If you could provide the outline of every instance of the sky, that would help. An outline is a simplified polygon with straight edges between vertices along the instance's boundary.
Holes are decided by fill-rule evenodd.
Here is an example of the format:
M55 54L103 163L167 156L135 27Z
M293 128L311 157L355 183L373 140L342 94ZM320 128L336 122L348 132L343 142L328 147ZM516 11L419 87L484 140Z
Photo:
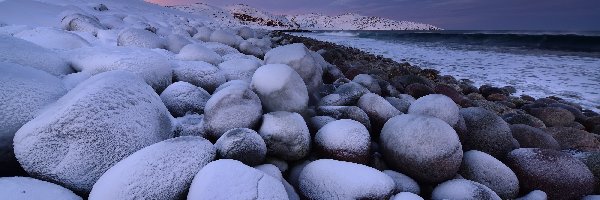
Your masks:
M335 15L350 12L358 13L363 15L383 17L398 20L405 20L426 23L450 30L549 30L572 31L600 31L600 0L292 0L162 0L146 0L164 5L181 5L202 2L218 6L222 6L241 3L277 14L289 14L322 13L330 15Z

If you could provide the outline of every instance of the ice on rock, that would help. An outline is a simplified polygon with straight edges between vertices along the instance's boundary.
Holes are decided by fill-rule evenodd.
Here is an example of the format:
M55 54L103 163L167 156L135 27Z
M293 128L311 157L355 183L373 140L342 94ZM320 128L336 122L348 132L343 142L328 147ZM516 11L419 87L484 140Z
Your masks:
M264 161L266 156L267 150L266 144L260 135L255 131L251 129L245 128L235 128L237 129L232 129L223 134L216 142L215 145L218 154L220 158L228 159L232 159L240 161L247 165L252 166L258 165Z
M239 53L240 52L236 49L227 45L221 43L215 42L206 42L201 44L214 51L221 56L223 56L229 54Z
M13 138L18 129L32 119L36 117L38 112L48 105L54 102L68 92L63 86L60 79L45 72L34 68L7 63L0 63L0 170L0 174L9 173L13 167L17 167L18 165L13 152Z
M463 156L462 147L458 137L453 128L443 121L437 118L422 115L404 114L390 119L384 126L381 132L380 141L383 156L389 165L395 169L419 181L435 183L451 179L458 172Z
M177 34L170 34L166 39L166 49L174 53L179 53L182 48L187 45L193 43L185 37Z
M472 150L464 153L462 162L459 173L466 179L480 183L486 186L498 194L502 199L514 199L517 195L519 191L519 180L512 170L500 161L488 154L476 150Z
M37 69L45 71L56 76L61 76L75 72L70 66L68 62L59 54L37 45L27 41L11 36L0 34L0 62L12 63L24 66L30 66Z
M386 199L391 196L394 188L394 182L389 176L373 168L364 165L348 162L325 159L312 162L305 167L300 174L299 181L299 191L308 199Z
M189 112L195 113L202 114L206 103L210 97L209 93L203 89L186 82L180 82L176 82L167 87L160 95L161 99L170 112L174 117L180 117L184 115Z
M210 93L214 93L215 89L227 81L225 75L220 69L209 63L201 61L177 61L178 66L173 69L173 79L177 81L182 81L187 82L204 89Z
M206 47L201 44L189 44L185 46L184 46L177 55L176 58L180 60L189 61L202 61L215 65L217 65L223 61L222 57L214 51Z
M225 76L227 81L236 80L243 80L248 82L251 82L254 72L261 66L260 62L252 59L238 58L236 59L230 59L223 62L218 65L218 67Z
M122 70L130 72L142 78L148 84L158 92L162 92L167 86L171 84L172 76L172 67L168 60L164 57L148 49L132 47L87 47L73 50L66 52L65 55L68 55L68 59L72 64L73 68L79 71L94 74L115 70Z
M155 143L172 137L171 116L157 94L142 80L133 74L125 71L112 71L96 75L85 81L70 91L32 120L26 124L15 134L14 143L15 154L20 163L27 172L34 177L58 183L77 192L90 192L92 186L103 173L120 160L142 148Z
M216 151L212 144L207 140L203 138L194 136L185 136L167 140L151 145L140 150L120 161L103 174L94 185L89 197L90 200L117 199L123 200L146 199L179 199L185 196L194 177L200 169L215 159Z
M311 138L306 124L302 116L296 113L281 111L268 113L263 116L262 124L258 132L259 134L264 140L267 146L267 155L271 155L282 159L291 161L298 160L304 157L309 153Z
M385 170L382 172L389 176L394 180L395 186L394 193L399 193L406 192L416 194L420 194L420 187L416 181L409 177L405 175L392 170Z
M106 30L107 28L99 22L98 18L78 13L73 13L67 15L62 18L61 22L62 28L68 31L76 31L87 32L92 34L96 36L99 30Z
M195 114L188 114L184 116L177 118L174 119L174 135L175 137L184 136L199 136L205 138L206 138L206 133L204 129L203 119L204 117L203 115Z
M210 36L210 41L212 42L216 42L224 44L234 48L238 46L240 42L241 38L237 38L240 37L226 30L216 30L212 32Z
M309 95L312 102L317 102L319 98L319 89L322 84L323 67L321 64L320 59L324 59L320 55L311 52L304 44L298 43L278 47L271 50L265 54L265 64L286 64L295 70L302 78L307 87Z
M287 200L288 196L282 182L259 170L255 169L235 160L221 159L210 163L201 169L194 178L187 197L188 200L203 200L226 199L249 200Z
M73 33L58 29L53 28L41 27L37 28L23 31L16 34L14 36L33 43L48 49L56 49L65 50L91 46L88 42L78 35Z
M234 128L252 128L258 123L262 116L262 106L259 97L246 86L239 84L233 84L214 93L207 102L204 112L204 125L208 135L213 138L216 139L220 137L226 132Z
M348 119L343 119L328 123L319 130L316 134L314 140L317 151L325 157L337 160L366 164L370 161L371 148L371 138L367 129L360 123L356 121Z
M502 200L499 196L486 186L476 182L464 179L453 179L440 184L436 186L432 193L431 199L434 200L459 199L470 200L479 200L483 199L492 200Z
M307 89L302 79L293 69L286 65L282 64L268 64L257 69L252 78L251 87L260 98L263 106L266 112L280 111L301 112L308 106L308 94Z
M0 195L3 199L16 200L30 200L45 199L68 200L82 200L82 198L76 195L76 194L69 190L53 183L43 181L28 177L2 177L0 180Z
M208 42L210 41L210 37L214 30L209 27L204 26L197 29L197 33L193 36L193 38L204 42Z
M432 116L441 119L450 125L455 126L459 119L459 109L455 102L447 96L439 94L432 94L425 96L418 99L411 104L408 110L408 114L418 114Z
M393 196L390 200L424 200L423 198L416 194L408 192L402 192Z

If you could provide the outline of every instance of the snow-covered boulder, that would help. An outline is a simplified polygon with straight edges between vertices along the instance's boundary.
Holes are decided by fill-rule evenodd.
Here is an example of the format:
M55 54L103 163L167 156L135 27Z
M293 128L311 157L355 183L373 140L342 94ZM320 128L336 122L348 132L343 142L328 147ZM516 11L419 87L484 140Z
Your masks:
M215 65L217 65L223 61L222 57L214 51L206 47L201 44L197 44L195 43L193 44L189 44L183 47L176 56L176 59L188 61L202 61Z
M268 64L257 69L252 78L251 87L256 94L260 97L263 107L266 112L282 111L297 112L301 112L307 108L309 99L307 89L301 77L293 69L286 65L282 64Z
M379 132L386 122L393 117L402 114L401 112L394 107L386 100L382 97L376 94L372 93L368 93L359 98L358 103L358 107L365 111L365 112L369 117L372 127L372 129L375 133Z
M377 80L371 76L367 74L360 74L356 76L355 76L352 81L360 84L369 90L371 92L380 95L382 94L382 90Z
M417 182L413 179L405 175L392 170L385 170L382 172L389 176L394 180L395 186L394 193L408 192L411 193L416 194L420 194L420 187Z
M202 114L206 103L210 97L209 93L203 89L193 85L189 83L180 81L181 82L176 82L167 87L160 95L162 101L174 117L180 117L185 115L186 113L191 112L195 113Z
M388 199L392 194L394 187L394 182L389 176L373 168L364 165L341 161L325 159L312 162L303 168L299 178L299 189L302 194L309 199Z
M269 200L273 199L283 200L287 200L288 196L282 182L259 170L255 169L235 160L221 159L210 163L202 168L194 178L188 194L187 199L192 200L236 199L237 200Z
M313 116L315 117L311 117L307 122L307 124L312 135L312 133L314 133L318 132L322 127L331 122L336 121L336 119L332 117L328 116Z
M225 44L231 47L236 47L239 45L240 41L241 38L230 32L225 30L216 30L212 32L210 36L210 41L212 42L216 42L220 43Z
M560 145L556 139L550 134L542 130L542 129L523 124L515 124L510 126L511 132L514 139L518 141L520 148L539 148L559 150L561 149Z
M360 123L356 121L348 119L343 119L328 123L320 129L316 134L314 140L317 151L326 158L357 163L366 164L370 161L371 148L371 138L367 129Z
M226 132L234 128L252 128L258 123L262 116L262 106L259 97L246 86L235 84L215 92L207 102L204 112L204 127L210 137L217 139Z
M155 143L172 137L171 117L167 110L154 90L133 74L123 71L111 71L94 76L74 88L32 120L26 124L15 134L14 143L15 155L25 170L34 177L58 183L77 192L90 192L92 186L103 173L120 160L142 148Z
M367 129L371 129L371 124L368 116L363 110L358 107L354 106L321 106L316 109L318 115L323 115L330 116L336 119L351 119L359 122L364 125Z
M193 37L193 38L204 42L208 42L210 41L210 37L214 30L209 27L204 26L204 27L197 28L197 32Z
M460 114L464 119L466 127L466 132L459 132L459 136L463 145L465 150L478 150L489 154L497 158L502 159L509 152L514 149L513 139L509 125L503 119L492 112L480 107L472 107L468 108L464 108L459 111Z
M94 35L94 36L97 35L98 31L108 29L103 25L102 25L96 17L92 16L90 16L78 13L75 13L64 16L61 21L62 28L68 31L78 31L90 33Z
M319 55L309 50L304 44L298 43L278 47L271 50L265 54L265 64L286 64L294 69L302 78L307 87L311 101L317 102L319 98L319 89L322 84L323 67L322 64L317 56L319 56L321 60L323 58Z
M277 112L268 113L263 116L262 124L258 132L265 142L267 146L267 154L286 160L298 160L306 156L310 150L311 137L306 123L300 114L282 111Z
M48 49L58 49L62 50L73 49L91 46L88 42L78 35L73 33L58 29L53 28L41 27L23 31L16 34L14 36L33 43Z
M408 192L402 192L393 196L390 200L424 200L424 199L416 194Z
M173 79L176 81L182 81L187 82L204 89L210 93L214 93L215 89L222 84L226 82L225 76L218 68L214 66L209 63L201 61L178 61L178 66L173 69Z
M381 132L380 141L383 155L389 165L400 172L404 173L420 181L436 183L447 180L451 178L458 172L463 156L462 147L456 132L445 122L437 118L421 115L406 114L397 116L389 120L384 126Z
M236 49L232 47L222 43L214 42L206 42L201 44L205 46L205 47L214 51L221 56L223 56L229 54L239 53L240 52Z
M256 33L255 32L252 28L245 26L243 26L237 30L237 34L243 38L243 39L247 39L256 37Z
M243 80L249 82L251 82L254 72L262 65L259 61L251 59L237 58L239 59L233 59L227 60L219 64L218 67L225 76L227 81L236 80Z
M156 48L163 48L165 47L163 39L162 39L156 34L144 29L128 28L121 31L118 36L117 42L118 46L128 46L153 49Z
M267 150L266 144L260 135L255 131L251 129L245 128L235 128L237 129L232 129L223 134L216 142L215 145L218 154L220 158L228 159L232 159L240 161L245 164L250 166L254 166L259 164L263 162L266 156Z
M440 119L452 126L455 126L459 119L459 109L455 102L447 96L439 94L432 94L425 96L418 99L411 104L408 110L408 114L418 114L432 116Z
M197 174L200 169L215 159L216 151L212 144L204 138L192 136L185 136L167 140L151 145L140 150L120 161L103 174L94 185L89 197L90 200L103 199L179 199L185 196L194 176Z
M410 106L416 99L413 97L409 95L405 94L401 94L396 97L385 97L385 98L390 104L403 113L407 113Z
M174 53L179 53L182 48L192 43L190 40L185 37L178 34L170 34L166 39L166 46L165 44L166 49Z
M460 168L459 174L466 179L480 183L486 186L498 194L502 199L515 199L519 191L519 180L512 170L500 161L488 154L474 150L464 152L463 161Z
M287 182L288 181L284 179L282 174L279 168L276 166L272 164L265 164L254 167L254 168L259 170L272 177L277 179L277 180L281 181L285 189L289 199L292 200L300 200L299 196L292 185Z
M15 158L13 150L13 138L16 132L26 123L37 116L37 113L46 106L54 102L68 92L62 84L60 79L46 72L29 67L0 62L0 166L1 174L8 173L15 167L19 166Z
M45 71L53 75L58 76L69 74L75 72L70 66L68 62L59 54L37 45L27 41L11 36L0 34L0 62L19 64L23 66L28 66Z
M533 191L532 191L527 194L526 195L519 198L516 198L516 200L547 200L547 194L544 192L540 190L535 190ZM583 200L586 200L584 196ZM587 199L590 200L592 199Z
M363 86L359 84L354 82L349 82L351 83L346 83L336 88L335 92L322 98L319 103L319 105L324 106L342 106L355 105L359 99L361 97L366 94L370 91Z
M171 65L166 58L148 49L131 47L87 47L73 50L66 52L65 55L68 55L68 59L72 66L75 70L88 73L93 75L114 70L122 70L130 72L140 77L155 90L159 93L172 83L172 72Z
M262 49L256 45L249 41L243 41L239 44L239 48L240 52L247 54L261 57L265 55L266 52Z
M491 200L502 200L499 196L486 186L476 182L464 179L453 179L440 184L436 186L432 193L431 199L434 200L459 199L472 200L478 200L482 199Z
M77 200L82 200L82 198L78 196L71 191L58 185L49 182L43 181L28 177L2 177L0 180L0 194L3 199L18 200L29 200L44 199Z

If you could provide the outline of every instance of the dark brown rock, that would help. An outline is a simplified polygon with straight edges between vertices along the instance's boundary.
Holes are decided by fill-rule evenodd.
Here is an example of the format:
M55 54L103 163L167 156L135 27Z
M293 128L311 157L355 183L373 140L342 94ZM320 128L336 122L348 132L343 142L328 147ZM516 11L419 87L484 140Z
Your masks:
M519 143L521 148L538 148L559 150L561 149L559 144L550 134L545 132L541 129L522 124L510 125L512 135Z
M575 149L585 151L600 151L600 142L594 136L594 134L581 130L569 127L552 127L544 130L551 135L557 140L561 147L561 149Z
M539 119L531 115L523 113L510 113L502 116L503 119L510 124L523 124L538 128L546 128L545 124Z
M445 95L452 99L456 104L460 104L465 98L463 94L458 91L454 88L450 86L442 84L437 84L434 89L434 90L436 93Z
M425 85L420 83L414 83L409 85L405 88L405 89L407 93L408 94L418 99L419 98L430 94L434 94L436 92L428 86Z
M495 114L482 108L476 107L469 108L464 108L460 110L460 114L464 119L466 127L466 133L458 133L464 149L465 151L472 150L478 150L489 154L499 159L501 159L509 152L515 148L510 128L508 124L501 118Z
M530 114L534 116L543 121L546 126L550 127L554 127L567 126L572 123L575 119L575 117L572 113L565 109L556 107L546 107L542 108L533 108L530 110Z

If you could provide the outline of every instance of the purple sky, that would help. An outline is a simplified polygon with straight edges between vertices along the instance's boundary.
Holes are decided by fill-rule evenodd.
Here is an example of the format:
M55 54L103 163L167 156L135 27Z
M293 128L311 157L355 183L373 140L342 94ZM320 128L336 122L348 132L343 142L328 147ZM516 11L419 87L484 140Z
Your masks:
M384 17L399 20L407 20L433 24L446 29L467 30L600 30L600 0L292 0L169 0L147 0L169 5L189 4L197 1L219 6L242 3L274 13L281 14L322 13L333 15L349 12L354 12L365 15Z

